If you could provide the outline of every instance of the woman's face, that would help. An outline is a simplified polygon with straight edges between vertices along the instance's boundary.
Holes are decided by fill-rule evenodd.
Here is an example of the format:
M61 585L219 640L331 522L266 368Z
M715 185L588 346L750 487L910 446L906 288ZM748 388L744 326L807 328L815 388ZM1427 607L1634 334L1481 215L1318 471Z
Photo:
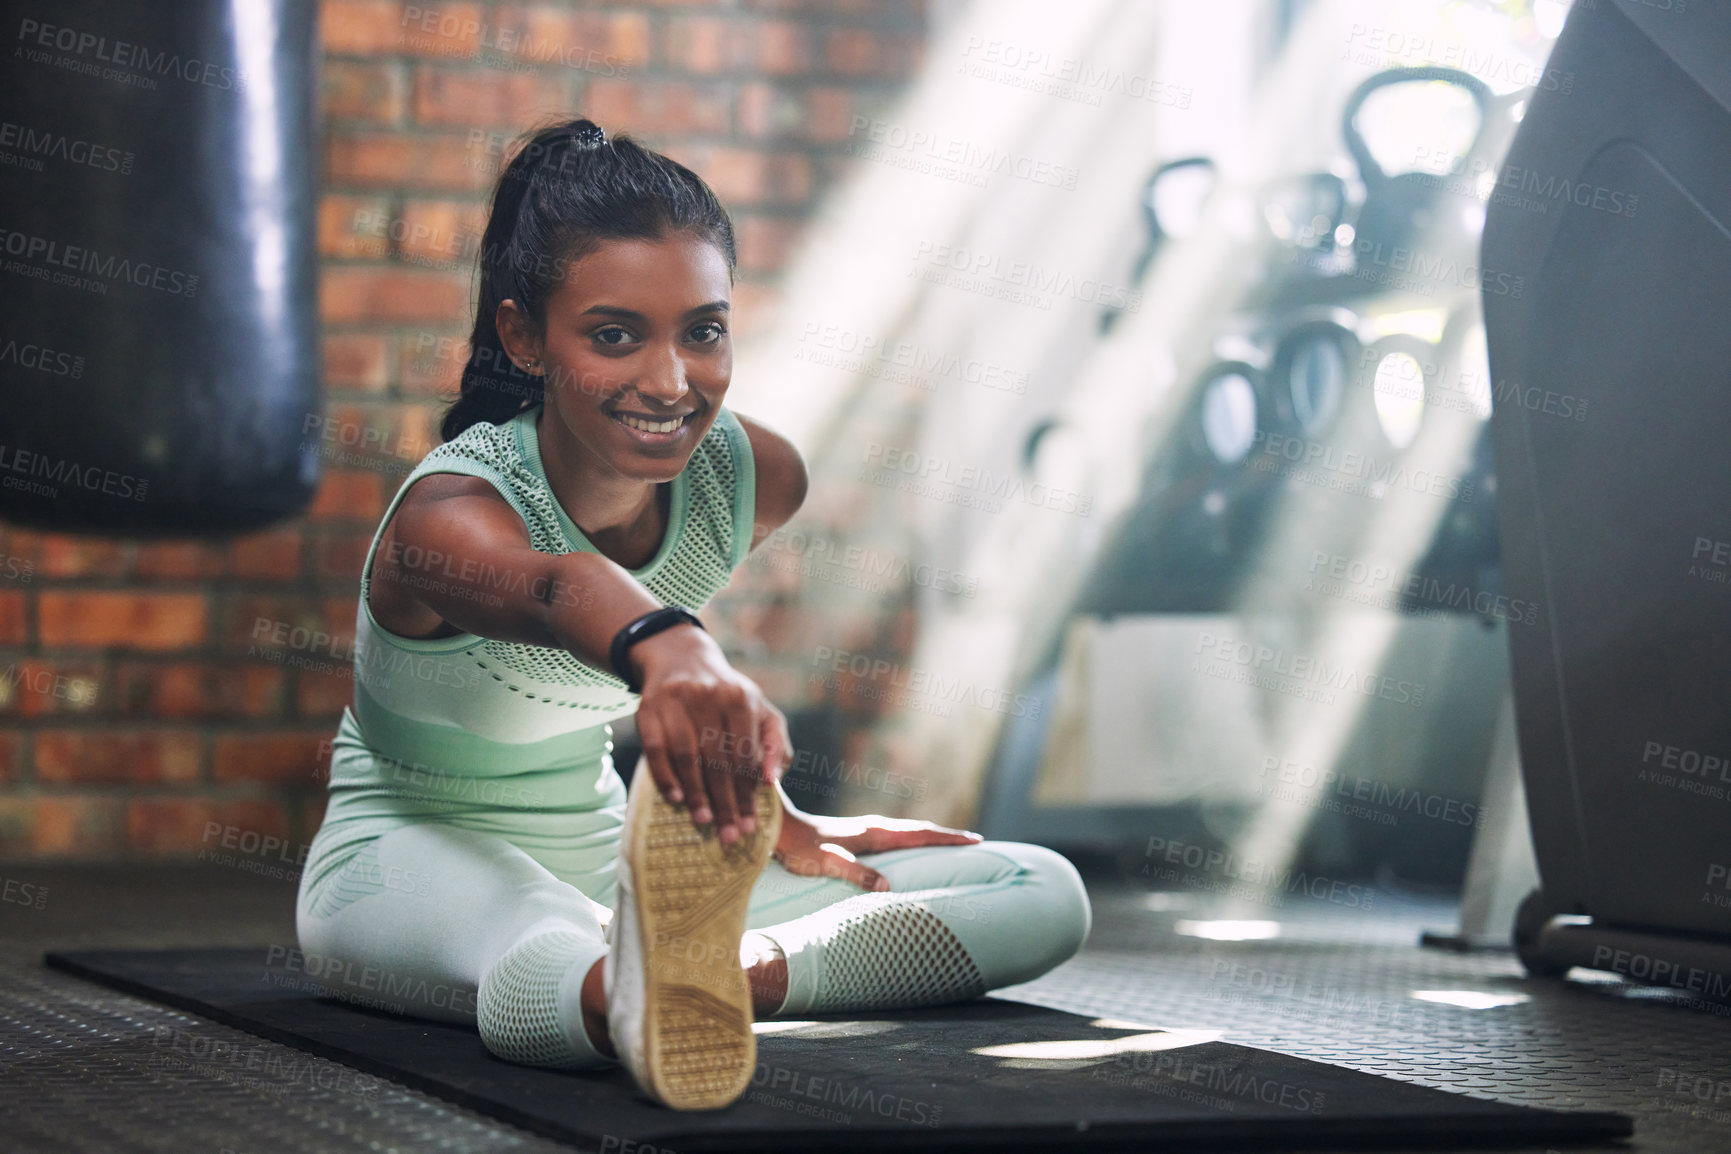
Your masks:
M565 268L565 274L548 298L540 352L547 399L544 415L555 414L592 464L601 463L623 478L652 482L668 482L678 475L714 421L731 379L732 353L729 325L731 285L725 256L712 242L687 232L650 240L609 240Z

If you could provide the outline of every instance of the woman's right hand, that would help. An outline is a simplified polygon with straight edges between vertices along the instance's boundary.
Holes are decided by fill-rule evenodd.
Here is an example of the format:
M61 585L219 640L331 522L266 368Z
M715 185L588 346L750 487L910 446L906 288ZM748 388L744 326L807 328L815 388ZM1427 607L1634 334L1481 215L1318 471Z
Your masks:
M752 680L731 667L714 639L702 629L684 624L661 631L631 646L626 657L638 670L642 689L636 723L649 773L667 801L687 806L695 825L715 824L722 843L731 844L756 828L753 794L761 786L774 787L791 753L785 719Z

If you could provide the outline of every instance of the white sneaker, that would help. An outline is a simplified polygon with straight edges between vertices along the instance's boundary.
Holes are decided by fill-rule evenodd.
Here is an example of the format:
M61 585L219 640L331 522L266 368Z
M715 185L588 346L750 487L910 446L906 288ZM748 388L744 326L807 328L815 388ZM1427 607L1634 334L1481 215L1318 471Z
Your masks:
M762 786L756 793L757 831L726 848L712 830L696 830L685 807L669 805L641 767L631 783L616 876L615 909L603 972L610 1035L620 1059L646 1095L670 1107L684 1110L717 1109L733 1103L750 1083L755 1063L752 996L738 953L752 887L774 850L782 814L776 789Z

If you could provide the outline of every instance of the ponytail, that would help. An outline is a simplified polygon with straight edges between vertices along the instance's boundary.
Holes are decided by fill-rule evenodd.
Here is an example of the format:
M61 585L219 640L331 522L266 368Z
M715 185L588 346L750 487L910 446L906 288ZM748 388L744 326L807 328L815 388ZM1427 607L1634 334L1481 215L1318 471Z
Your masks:
M509 357L497 332L496 317L500 302L511 298L543 332L546 302L571 265L606 239L653 239L675 232L694 232L715 244L725 256L731 278L737 262L731 219L707 185L692 170L621 135L609 140L593 121L578 119L537 130L518 148L498 177L481 246L476 313L458 396L441 418L441 439L448 442L479 420L499 424L545 400L544 377L521 370Z

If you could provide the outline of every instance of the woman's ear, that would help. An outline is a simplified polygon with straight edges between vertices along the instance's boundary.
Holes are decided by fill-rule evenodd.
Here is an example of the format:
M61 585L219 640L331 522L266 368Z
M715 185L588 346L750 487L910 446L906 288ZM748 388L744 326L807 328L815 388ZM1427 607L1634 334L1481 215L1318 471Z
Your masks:
M534 375L542 375L545 371L540 338L526 312L511 298L501 301L496 311L495 326L507 354L517 366Z

